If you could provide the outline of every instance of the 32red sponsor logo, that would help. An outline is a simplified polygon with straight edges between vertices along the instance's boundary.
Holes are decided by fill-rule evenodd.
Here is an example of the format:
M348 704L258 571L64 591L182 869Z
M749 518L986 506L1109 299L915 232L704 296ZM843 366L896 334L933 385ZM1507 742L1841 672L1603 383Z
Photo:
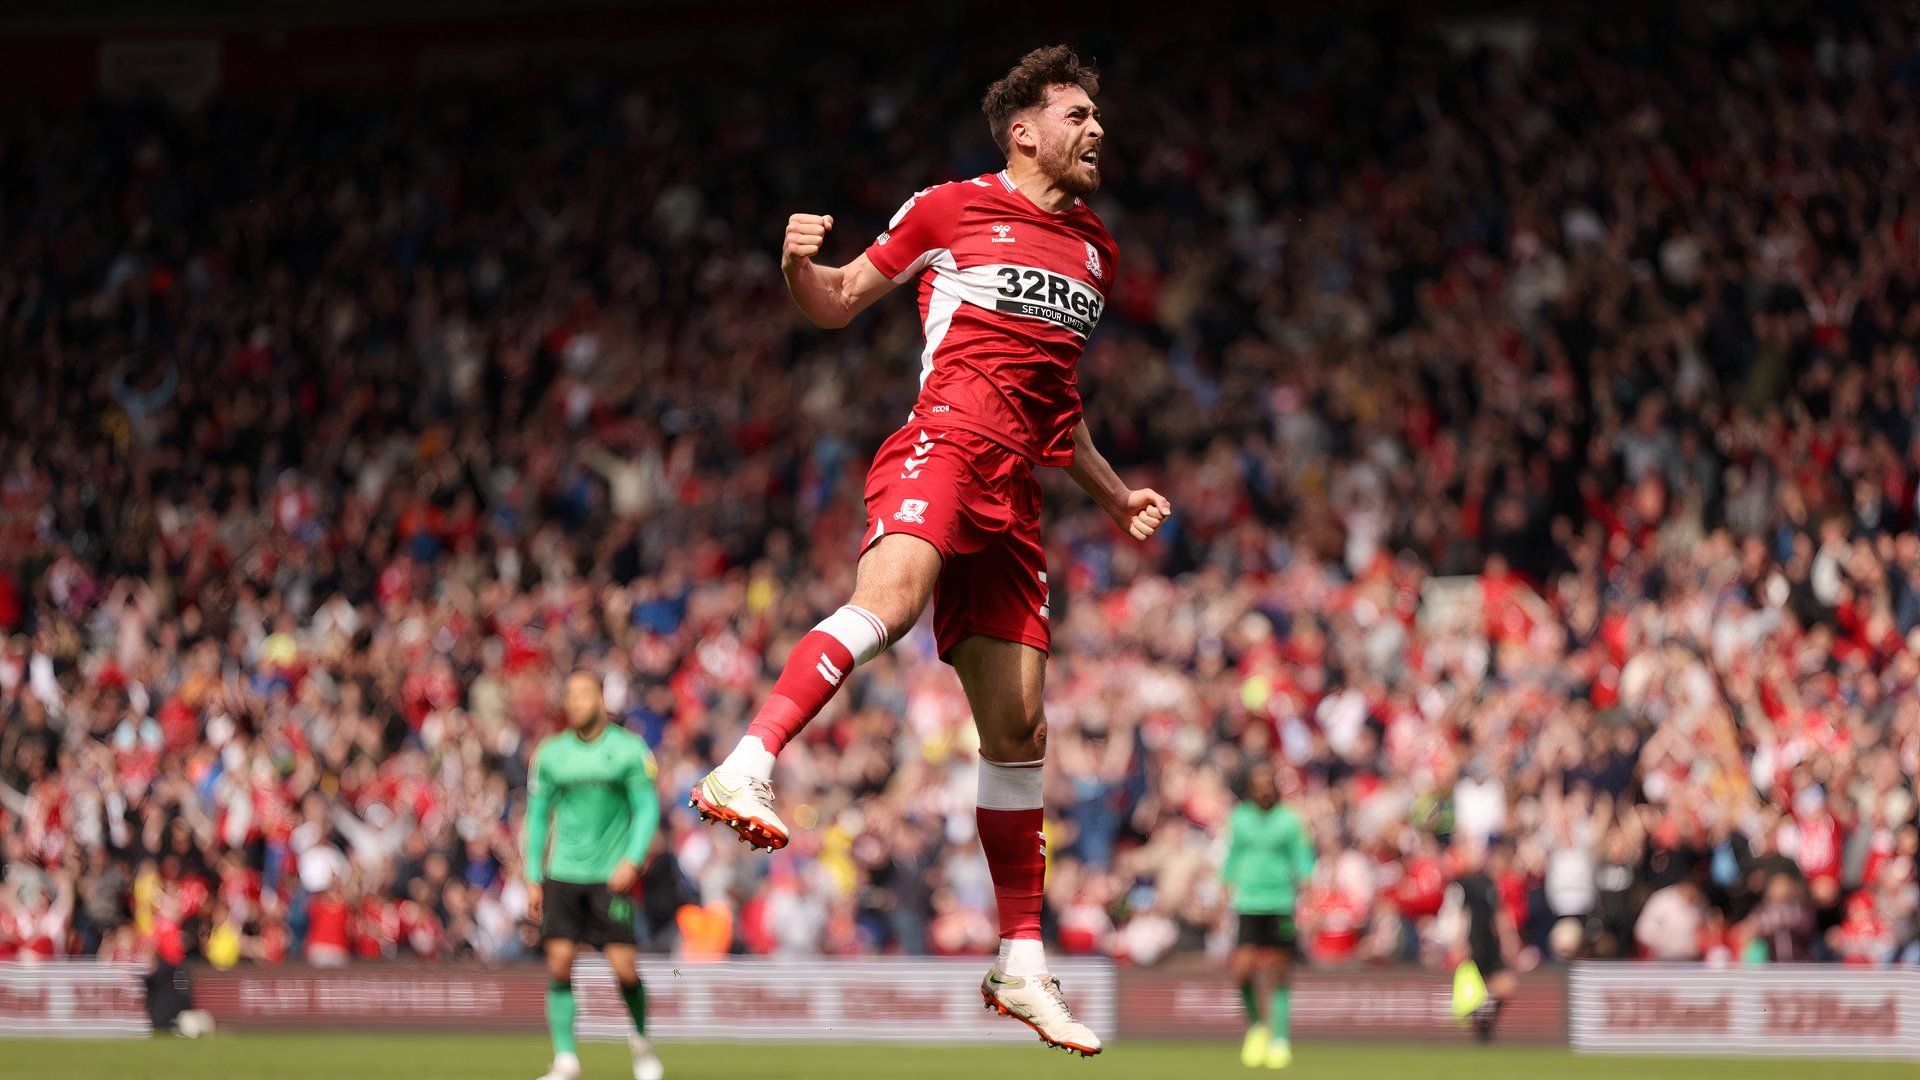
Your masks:
M1779 991L1765 993L1767 1028L1770 1034L1825 1036L1874 1036L1893 1037L1899 1033L1899 1001L1894 995L1888 995L1872 1002L1851 1001L1836 993L1805 991L1799 992Z
M1604 1001L1607 1027L1616 1032L1683 1032L1691 1034L1727 1033L1732 1030L1732 993L1723 993L1709 1000L1687 999L1668 991L1610 991Z

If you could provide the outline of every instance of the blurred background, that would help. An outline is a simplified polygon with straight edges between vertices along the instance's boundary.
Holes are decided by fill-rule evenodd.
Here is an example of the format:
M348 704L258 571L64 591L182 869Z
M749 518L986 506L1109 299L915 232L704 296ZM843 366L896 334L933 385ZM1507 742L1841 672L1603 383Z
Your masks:
M808 328L788 303L775 258L787 213L834 213L828 261L851 259L913 190L997 167L977 97L1027 47L1064 39L1100 63L1109 143L1095 206L1121 244L1119 279L1081 367L1089 424L1126 479L1170 493L1177 514L1150 545L1129 542L1060 474L1046 474L1053 620L1046 935L1053 950L1144 967L1222 956L1232 937L1217 873L1221 827L1251 760L1276 759L1321 855L1299 917L1311 966L1447 965L1451 940L1437 920L1457 844L1484 841L1533 968L1578 957L1918 963L1915 776L1920 773L1920 432L1919 20L1907 5L1386 5L1329 16L1306 6L1108 12L1094 22L1017 6L851 7L830 18L762 6L272 3L94 1L6 17L0 65L0 959L103 958L233 966L533 957L517 850L529 750L559 723L560 675L581 662L601 669L614 714L655 746L667 812L641 909L644 948L688 960L726 955L985 955L996 944L992 887L973 832L974 736L960 687L920 629L871 665L782 758L777 788L795 843L760 857L692 819L685 792L737 739L795 639L850 592L867 457L912 405L920 340L913 304L895 296L838 334Z

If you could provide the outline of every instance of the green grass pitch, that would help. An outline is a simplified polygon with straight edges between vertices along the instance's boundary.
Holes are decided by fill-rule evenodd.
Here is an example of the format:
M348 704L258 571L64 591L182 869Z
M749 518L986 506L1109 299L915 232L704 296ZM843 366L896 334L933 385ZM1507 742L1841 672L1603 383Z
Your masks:
M1510 1047L1299 1044L1294 1066L1281 1072L1245 1069L1238 1063L1238 1046L1224 1043L1125 1041L1086 1061L1039 1047L792 1044L665 1044L660 1048L669 1080L880 1080L1005 1077L1021 1080L1202 1080L1273 1074L1295 1080L1628 1080L1813 1080L1828 1077L1865 1080L1916 1076L1912 1063L1581 1057L1564 1050ZM232 1080L246 1078L412 1080L530 1080L545 1071L550 1053L544 1039L523 1035L296 1035L240 1034L195 1041L166 1037L137 1041L0 1040L0 1077L57 1080ZM631 1075L623 1045L595 1043L581 1046L586 1080L620 1080Z

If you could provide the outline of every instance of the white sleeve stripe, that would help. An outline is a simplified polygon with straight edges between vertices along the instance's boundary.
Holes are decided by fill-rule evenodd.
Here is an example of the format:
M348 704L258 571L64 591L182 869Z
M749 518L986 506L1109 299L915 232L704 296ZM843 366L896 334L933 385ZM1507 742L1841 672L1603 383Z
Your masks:
M889 222L888 229L896 228L907 215L918 201L934 189L930 187L916 193L903 203Z
M897 284L903 284L917 275L942 256L948 254L950 249L944 248L936 248L924 252L891 279Z
M933 370L935 355L950 328L953 316L964 301L961 295L952 289L940 288L937 283L930 299L923 326L925 344L923 352L920 385L924 387ZM943 280L950 281L954 278L955 264L950 251L943 249L936 253L939 267L949 273L936 276L936 282Z

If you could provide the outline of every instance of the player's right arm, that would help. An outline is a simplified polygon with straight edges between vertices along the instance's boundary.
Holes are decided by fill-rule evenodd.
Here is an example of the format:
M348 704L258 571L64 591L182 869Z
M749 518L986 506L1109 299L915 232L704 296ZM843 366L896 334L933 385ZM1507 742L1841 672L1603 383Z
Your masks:
M814 261L834 223L831 215L795 214L789 218L782 251L781 269L797 306L814 325L828 329L841 328L896 285L864 253L842 267L828 267Z
M529 916L538 920L542 901L541 886L551 813L551 784L543 772L541 748L536 748L528 780L528 804L524 823L525 839L524 873L529 895Z
M1291 838L1290 867L1296 886L1308 879L1317 863L1317 855L1313 841L1303 816L1295 812L1293 816L1294 826Z

